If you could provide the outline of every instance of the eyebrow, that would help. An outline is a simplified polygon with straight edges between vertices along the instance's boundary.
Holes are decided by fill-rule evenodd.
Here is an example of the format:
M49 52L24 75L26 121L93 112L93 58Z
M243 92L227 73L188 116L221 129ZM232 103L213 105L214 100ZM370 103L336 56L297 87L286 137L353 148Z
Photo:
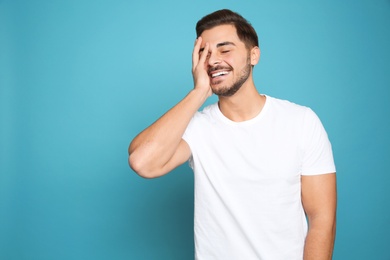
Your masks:
M231 45L236 46L233 42L225 41L227 42L222 42L217 44L216 46L217 48L222 47L227 45ZM204 48L205 47L201 48L200 48L199 52L203 52Z

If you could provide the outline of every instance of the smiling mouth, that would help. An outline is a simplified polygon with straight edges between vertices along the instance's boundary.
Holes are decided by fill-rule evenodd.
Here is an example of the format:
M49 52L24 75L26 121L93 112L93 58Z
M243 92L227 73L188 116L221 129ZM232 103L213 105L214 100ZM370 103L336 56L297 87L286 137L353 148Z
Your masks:
M211 78L215 78L221 76L226 75L230 72L226 71L217 71L219 72L211 73L210 74Z
M209 68L208 73L208 74L210 78L210 83L213 85L219 84L224 80L226 75L230 74L230 73L232 70L232 68L227 66L219 66L221 65Z

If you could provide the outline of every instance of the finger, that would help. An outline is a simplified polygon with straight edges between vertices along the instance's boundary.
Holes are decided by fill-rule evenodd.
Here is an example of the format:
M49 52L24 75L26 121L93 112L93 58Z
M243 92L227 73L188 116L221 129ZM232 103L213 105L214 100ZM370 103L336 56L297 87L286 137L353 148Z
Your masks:
M204 64L206 60L209 53L209 43L206 43L203 50L198 62L198 64L201 63L199 64Z
M199 37L195 39L194 43L194 47L198 42L199 40L203 40L202 39L200 35Z
M200 47L202 40L202 38L200 37L198 37L195 42L195 44L192 57L193 67L194 69L198 63L199 59L199 53Z

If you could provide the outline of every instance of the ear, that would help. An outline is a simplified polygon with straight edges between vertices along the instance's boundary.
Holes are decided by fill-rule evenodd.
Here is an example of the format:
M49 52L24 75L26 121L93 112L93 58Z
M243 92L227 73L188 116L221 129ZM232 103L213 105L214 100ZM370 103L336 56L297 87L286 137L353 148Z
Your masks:
M256 46L252 48L250 53L251 57L251 65L253 66L257 64L259 62L260 58L260 48L257 46Z

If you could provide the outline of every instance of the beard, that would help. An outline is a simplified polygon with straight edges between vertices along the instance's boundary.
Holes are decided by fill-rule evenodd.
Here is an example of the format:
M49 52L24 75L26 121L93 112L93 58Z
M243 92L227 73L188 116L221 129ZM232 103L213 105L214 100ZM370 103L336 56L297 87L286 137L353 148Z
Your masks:
M233 96L242 86L247 80L249 78L251 70L252 65L250 63L250 57L248 54L247 63L241 71L239 78L230 86L222 86L222 87L218 89L213 89L212 87L212 92L217 95L219 96L228 97Z

